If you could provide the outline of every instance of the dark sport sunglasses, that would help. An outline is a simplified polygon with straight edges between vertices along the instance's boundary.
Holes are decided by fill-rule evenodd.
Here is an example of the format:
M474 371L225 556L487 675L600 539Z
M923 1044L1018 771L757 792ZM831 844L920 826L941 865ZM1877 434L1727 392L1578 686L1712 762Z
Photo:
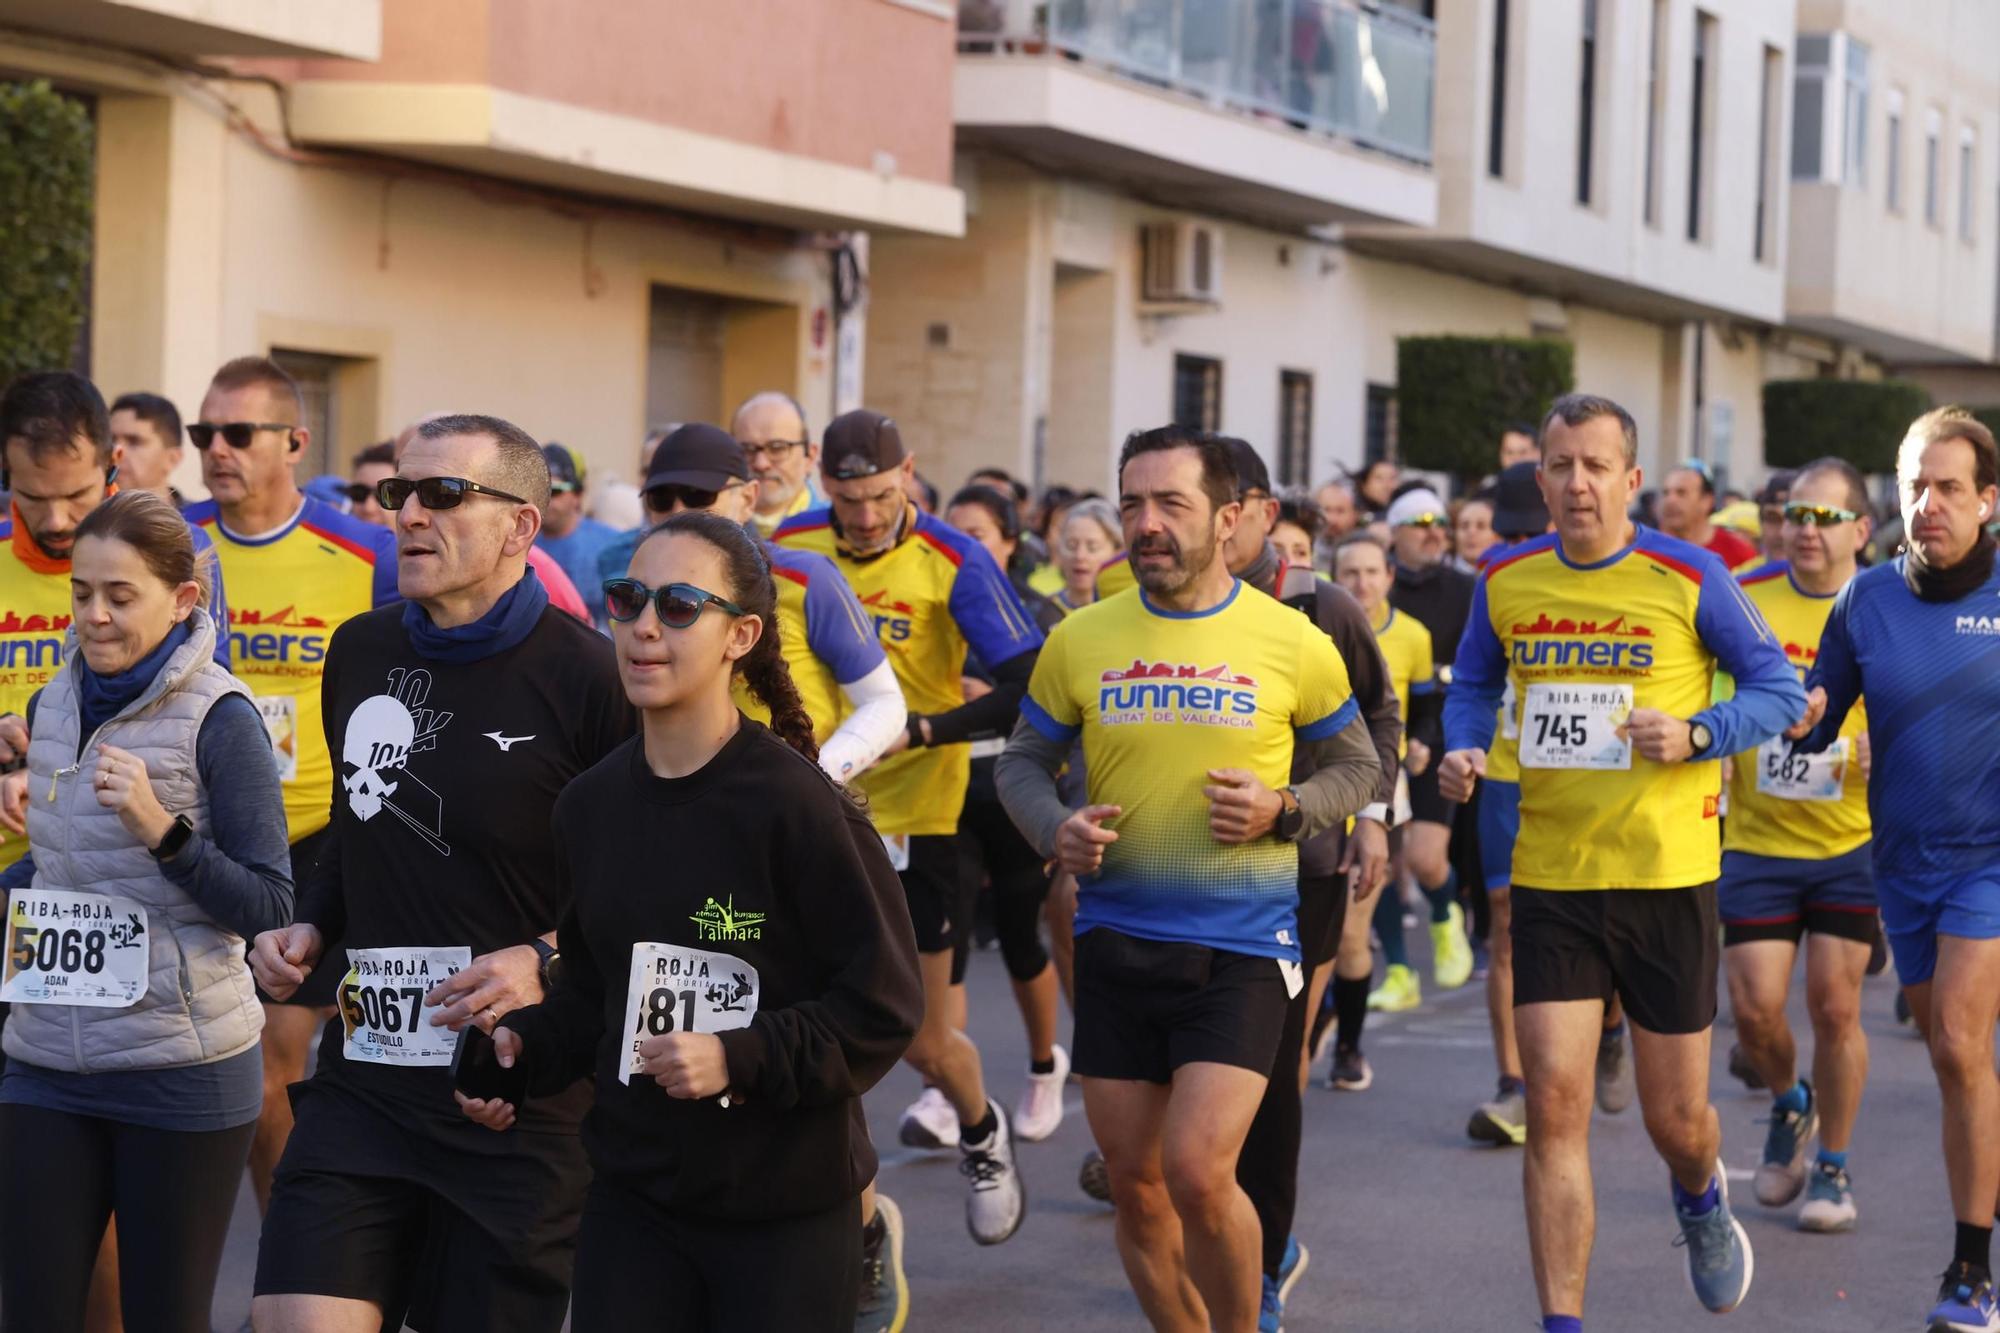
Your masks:
M663 483L646 489L643 494L645 503L654 513L668 513L678 504L690 510L708 510L717 503L722 491L674 483ZM743 484L739 482L726 489Z
M209 450L218 433L230 447L240 450L248 448L257 433L264 431L295 431L298 427L285 423L234 422L216 424L196 422L187 424L186 429L190 441L199 452Z
M519 497L484 486L463 477L435 476L419 479L396 477L385 478L376 484L375 492L379 503L384 509L396 511L401 509L411 494L415 494L427 510L443 510L457 507L468 494L484 495L518 504L529 503Z
M1784 519L1795 524L1825 527L1854 521L1861 516L1854 511L1834 506L1799 503L1788 503L1783 507Z
M696 621L705 607L712 604L733 617L746 614L737 604L691 584L675 583L653 590L636 579L620 578L605 581L602 586L610 619L623 623L637 620L650 600L663 625L675 629L687 628Z

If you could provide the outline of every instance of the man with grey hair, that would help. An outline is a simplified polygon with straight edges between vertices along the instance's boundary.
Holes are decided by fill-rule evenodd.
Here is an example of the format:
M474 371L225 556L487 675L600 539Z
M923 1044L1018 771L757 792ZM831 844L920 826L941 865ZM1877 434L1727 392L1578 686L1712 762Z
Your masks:
M1595 1067L1607 999L1616 994L1628 1015L1644 1123L1670 1173L1673 1207L1686 1250L1689 1282L1705 1309L1725 1314L1744 1300L1753 1274L1749 1238L1731 1212L1720 1156L1721 1130L1707 1085L1718 966L1719 793L1721 758L1759 745L1802 719L1806 696L1776 637L1715 555L1631 522L1626 514L1643 481L1631 415L1608 399L1572 394L1557 401L1541 427L1540 483L1557 532L1521 544L1487 566L1479 581L1447 698L1440 787L1447 800L1466 801L1485 767L1505 697L1507 734L1519 736L1521 822L1512 865L1513 996L1527 1097L1524 1190L1532 1262L1546 1333L1578 1333L1595 1226L1588 1143ZM1712 679L1719 668L1737 680L1735 698L1712 705Z
M811 481L820 450L812 441L803 406L787 392L767 390L752 395L737 408L731 419L731 431L743 448L754 478L758 483L758 501L751 520L758 535L769 540L782 522L821 503Z
M339 1018L325 1026L316 1075L291 1089L298 1121L276 1173L259 1253L252 1317L258 1330L305 1333L414 1323L429 1330L557 1330L562 1324L588 1166L575 1133L590 1097L587 1082L524 1106L514 1130L501 1138L460 1114L450 1065L467 1024L488 1032L505 1012L540 1001L559 958L555 929L566 904L566 870L549 830L553 803L565 785L631 735L633 719L609 642L554 608L527 561L549 494L549 467L534 439L495 417L456 414L424 421L379 492L395 519L397 585L406 602L353 617L332 635L324 666L327 749L339 759L326 849L300 893L295 923L256 938L250 964L264 990L282 1000L320 969L340 971ZM324 956L337 938L345 957Z

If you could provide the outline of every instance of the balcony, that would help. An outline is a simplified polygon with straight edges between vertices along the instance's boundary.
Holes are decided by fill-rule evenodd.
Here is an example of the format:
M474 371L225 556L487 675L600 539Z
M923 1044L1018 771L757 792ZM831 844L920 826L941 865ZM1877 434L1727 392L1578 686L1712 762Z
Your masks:
M381 0L0 0L0 25L39 31L80 41L182 57L223 56L299 57L312 56L372 60L379 54L381 42Z
M1400 9L1315 0L961 0L956 101L961 143L995 142L1058 169L1081 170L1173 196L1171 202L1211 206L1282 225L1391 221L1426 225L1435 217L1435 187L1430 178L1436 35L1433 23Z

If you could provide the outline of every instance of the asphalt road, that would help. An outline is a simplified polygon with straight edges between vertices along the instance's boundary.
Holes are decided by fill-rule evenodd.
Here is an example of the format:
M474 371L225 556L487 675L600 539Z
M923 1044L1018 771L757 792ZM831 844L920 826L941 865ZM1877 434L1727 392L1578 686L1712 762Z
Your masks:
M1478 983L1403 1015L1373 1018L1365 1045L1377 1076L1369 1092L1345 1095L1317 1086L1308 1092L1298 1233L1312 1256L1287 1313L1289 1331L1496 1330L1527 1333L1539 1326L1520 1206L1520 1154L1473 1144L1463 1134L1470 1107L1489 1094L1494 1075ZM1893 983L1888 975L1870 981L1863 1009L1874 1065L1851 1156L1861 1227L1845 1237L1796 1232L1791 1212L1760 1209L1749 1190L1769 1101L1743 1090L1725 1071L1730 1036L1726 1003L1716 1033L1713 1076L1736 1203L1756 1249L1753 1292L1723 1328L1834 1332L1918 1329L1950 1249L1951 1220L1938 1146L1937 1096L1921 1044L1891 1018ZM896 1144L895 1118L921 1086L913 1074L899 1069L868 1100L884 1164L880 1183L906 1214L913 1331L1128 1330L1143 1327L1116 1260L1110 1211L1078 1192L1075 1171L1089 1145L1078 1088L1071 1086L1071 1114L1052 1139L1020 1149L1031 1211L1020 1232L1006 1245L982 1249L965 1233L957 1153L915 1153ZM1652 1152L1635 1107L1592 1127L1599 1221L1587 1316L1592 1333L1674 1333L1711 1324L1687 1288L1664 1170ZM971 1027L997 1094L1012 1103L1025 1067L1024 1042L997 952L972 959ZM217 1297L216 1328L235 1333L246 1316L256 1234L254 1207L243 1194ZM1794 1027L1811 1046L1799 994L1794 994ZM1427 942L1412 931L1413 953L1422 967Z

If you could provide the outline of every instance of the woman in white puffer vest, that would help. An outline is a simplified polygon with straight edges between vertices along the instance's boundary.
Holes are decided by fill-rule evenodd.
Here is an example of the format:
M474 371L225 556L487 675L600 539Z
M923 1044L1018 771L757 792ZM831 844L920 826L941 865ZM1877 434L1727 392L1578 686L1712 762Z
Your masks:
M212 660L218 628L202 607L207 589L185 520L162 498L138 491L114 495L79 524L72 563L73 623L62 666L30 705L27 807L29 854L0 877L9 895L0 998L8 1002L0 1093L0 1330L80 1331L93 1259L115 1208L126 1329L208 1333L214 1278L261 1102L260 1011L245 960L245 939L290 921L293 897L279 777L260 711L241 682Z

